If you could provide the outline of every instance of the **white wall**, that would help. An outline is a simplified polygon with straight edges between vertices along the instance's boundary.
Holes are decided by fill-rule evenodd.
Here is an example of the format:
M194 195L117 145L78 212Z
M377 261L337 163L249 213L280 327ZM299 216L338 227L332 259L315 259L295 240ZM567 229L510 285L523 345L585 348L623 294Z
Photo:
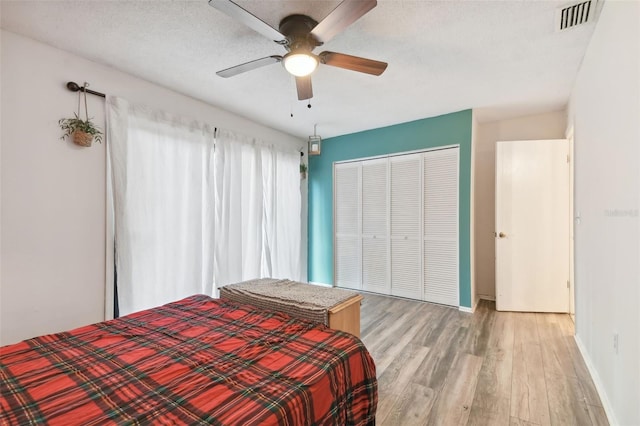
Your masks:
M67 81L89 82L91 89L231 129L277 144L285 144L307 150L303 141L132 76L3 30L1 34L1 106L2 110L1 183L0 344L6 344L42 334L61 331L104 319L105 279L107 268L113 268L106 261L106 154L105 143L84 149L59 139L61 132L57 124L58 119L71 116L77 107L77 95L64 88ZM99 126L104 129L104 99L88 96L89 112ZM303 271L306 271L306 227L303 231ZM303 197L303 211L306 212L306 197Z
M516 118L507 120L479 123L475 140L474 187L474 198L475 220L474 224L475 244L475 285L477 294L484 298L495 299L495 155L495 145L497 141L518 140L564 139L566 124L566 111L556 111L547 113Z
M568 115L569 125L574 127L575 177L575 215L581 217L575 227L576 339L589 366L612 424L640 425L640 175L640 1L606 1L604 5L572 92ZM619 335L619 349L617 354L613 346L614 332Z

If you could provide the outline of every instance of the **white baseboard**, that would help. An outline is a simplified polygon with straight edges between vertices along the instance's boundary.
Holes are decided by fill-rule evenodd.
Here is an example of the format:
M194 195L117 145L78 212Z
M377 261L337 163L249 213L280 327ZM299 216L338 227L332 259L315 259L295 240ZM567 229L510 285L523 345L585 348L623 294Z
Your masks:
M322 283L318 282L311 282L310 280L309 284L321 286L328 287L333 287L333 285L331 284Z
M596 390L600 398L606 415L610 425L618 425L612 406L607 396L602 382L596 369L595 368L587 351L578 335L574 335L574 339L595 385Z
M479 299L484 300L494 301L496 300L495 296L479 294L479 296L478 294Z

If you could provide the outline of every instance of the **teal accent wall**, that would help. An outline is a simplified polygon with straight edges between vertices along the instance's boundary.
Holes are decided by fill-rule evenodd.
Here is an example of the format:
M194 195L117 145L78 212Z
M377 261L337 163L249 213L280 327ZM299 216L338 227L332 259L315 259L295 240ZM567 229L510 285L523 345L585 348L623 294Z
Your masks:
M471 307L470 226L472 110L465 110L459 112L361 132L322 140L321 155L309 157L308 186L308 281L333 285L333 162L450 145L460 145L459 216L459 250L460 306Z

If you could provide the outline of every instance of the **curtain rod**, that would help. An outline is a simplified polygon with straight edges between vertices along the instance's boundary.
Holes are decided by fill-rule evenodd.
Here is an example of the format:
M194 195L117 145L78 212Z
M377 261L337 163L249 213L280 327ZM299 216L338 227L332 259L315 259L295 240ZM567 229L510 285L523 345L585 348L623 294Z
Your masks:
M66 85L67 89L74 92L80 91L95 95L101 97L106 98L106 94L98 92L88 89L86 89L83 87L74 82L68 82Z
M74 82L68 82L66 85L67 89L74 92L80 91L95 95L101 97L106 98L106 95L103 93L97 92L90 89L86 89L83 87ZM304 156L304 152L300 152L300 156Z

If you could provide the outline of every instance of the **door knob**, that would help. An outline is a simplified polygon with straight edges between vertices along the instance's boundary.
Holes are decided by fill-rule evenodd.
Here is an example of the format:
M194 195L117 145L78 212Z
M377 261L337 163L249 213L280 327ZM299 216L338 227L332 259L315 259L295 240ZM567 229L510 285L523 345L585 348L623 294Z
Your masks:
M498 238L505 238L506 236L506 234L502 232L500 232L498 236L500 237Z

